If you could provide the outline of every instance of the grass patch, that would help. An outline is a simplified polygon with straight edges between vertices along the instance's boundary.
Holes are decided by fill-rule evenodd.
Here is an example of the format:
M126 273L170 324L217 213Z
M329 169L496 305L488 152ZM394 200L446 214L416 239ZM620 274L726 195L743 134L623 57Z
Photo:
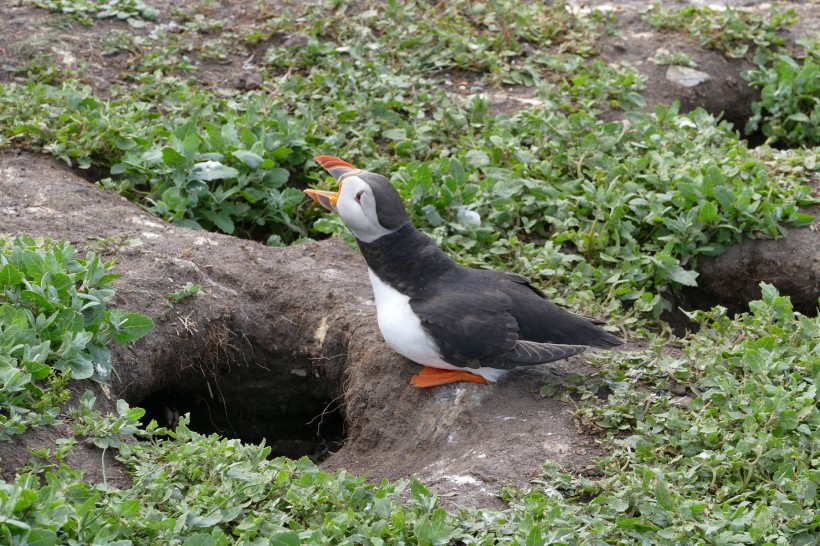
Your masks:
M123 344L143 337L154 324L148 317L107 307L107 302L115 295L110 283L121 275L110 272L114 263L101 261L95 253L89 252L84 259L75 256L75 248L66 242L34 239L28 236L14 238L3 235L0 239L0 368L0 439L6 440L32 426L54 423L61 403L68 398L67 382L69 378L107 380L114 369L107 345L112 342Z
M159 10L147 5L141 0L35 0L33 5L55 12L64 14L73 18L85 25L93 25L93 19L115 18L126 21L135 28L143 28L146 20L154 21L159 15Z
M115 437L117 422L122 431L138 413L124 405L104 426L97 424L95 438L118 449L120 458L130 469L135 484L128 490L85 484L79 474L65 467L40 468L0 487L0 531L11 540L44 540L43 545L68 541L87 542L99 536L136 543L176 542L224 544L262 540L286 544L333 542L447 544L641 543L648 544L812 544L817 532L817 493L820 413L816 401L820 368L816 359L820 322L792 311L790 300L764 284L762 300L751 303L751 312L730 320L721 309L696 315L705 328L685 341L681 356L667 356L658 345L644 355L613 354L604 362L607 386L612 392L606 405L585 406L578 414L620 434L614 435L615 451L601 462L604 478L594 481L568 475L551 463L531 491L505 491L510 508L502 511L464 508L449 512L440 507L438 499L417 481L371 485L344 472L324 473L306 460L268 459L269 448L190 432L184 419L175 431L150 443L120 442ZM671 377L685 385L690 392L689 403L677 406L666 388ZM87 396L82 411L93 411L93 400ZM400 502L400 495L409 488L409 502ZM154 424L139 433L151 436ZM92 423L106 423L98 415Z
M661 30L685 31L694 40L699 42L702 46L722 52L730 57L740 58L755 52L749 48L754 46L772 49L776 46L782 46L785 42L781 32L785 27L793 25L799 20L797 13L794 9L785 9L775 4L771 6L768 12L761 10L741 10L730 7L722 8L688 6L676 11L664 8L657 3L643 13L643 18L653 26Z

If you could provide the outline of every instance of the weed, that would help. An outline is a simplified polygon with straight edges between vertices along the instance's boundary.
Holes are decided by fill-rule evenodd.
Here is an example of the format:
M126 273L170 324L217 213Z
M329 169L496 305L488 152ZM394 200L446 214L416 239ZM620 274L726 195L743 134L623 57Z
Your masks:
M112 263L102 262L95 253L89 252L84 260L76 257L74 247L64 241L36 240L27 235L15 238L0 237L0 381L3 386L0 396L0 439L24 432L27 427L55 421L59 405L67 396L65 381L70 377L74 379L94 378L106 381L113 369L111 355L106 345L112 341L123 344L141 337L154 325L148 317L106 307L114 292L109 283L121 275L111 273Z
M86 244L87 248L99 254L114 254L126 248L136 248L142 246L142 241L137 238L132 238L127 234L121 234L120 236L98 237L91 238Z
M201 289L201 285L188 282L184 286L173 292L165 294L166 299L168 299L171 304L180 302L186 299L197 296Z
M145 4L142 0L35 0L34 4L38 7L69 15L85 25L92 25L92 16L99 19L108 18L115 18L128 21L130 25L136 28L143 28L145 20L155 20L159 14L158 10Z
M784 54L776 56L771 63L761 63L756 70L750 71L746 76L752 86L761 87L761 100L752 104L753 115L748 121L745 129L747 133L760 129L771 143L780 143L790 146L803 146L810 147L820 145L820 59L806 58L801 61L796 60Z
M750 52L749 47L753 44L757 46L770 49L784 44L784 39L779 32L782 28L795 24L798 19L795 9L784 9L774 4L767 14L756 10L739 10L728 7L724 9L691 6L675 11L664 9L657 3L643 13L643 17L656 28L667 30L686 30L691 37L706 47L720 51L731 57L744 57Z
M654 57L650 59L658 65L669 65L686 66L692 68L697 68L697 62L687 53L680 51L671 52L663 48L657 50Z

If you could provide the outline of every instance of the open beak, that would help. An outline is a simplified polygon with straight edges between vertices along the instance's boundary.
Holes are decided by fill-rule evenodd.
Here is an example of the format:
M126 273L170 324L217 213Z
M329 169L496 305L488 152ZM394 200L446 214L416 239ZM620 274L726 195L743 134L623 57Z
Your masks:
M332 175L339 183L339 190L334 192L312 189L305 189L304 192L318 203L331 211L335 211L335 206L341 192L342 182L343 178L348 175L360 171L360 170L341 159L331 156L318 156L313 158Z

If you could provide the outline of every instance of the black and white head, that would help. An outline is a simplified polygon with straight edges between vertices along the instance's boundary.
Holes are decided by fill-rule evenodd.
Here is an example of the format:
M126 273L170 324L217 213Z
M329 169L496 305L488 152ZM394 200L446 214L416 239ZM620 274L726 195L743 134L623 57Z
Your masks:
M410 220L399 194L387 178L378 174L358 169L341 159L330 156L319 156L314 159L334 176L339 184L339 190L335 192L311 189L303 190L306 194L328 209L337 212L356 238L365 243L370 243L397 230Z

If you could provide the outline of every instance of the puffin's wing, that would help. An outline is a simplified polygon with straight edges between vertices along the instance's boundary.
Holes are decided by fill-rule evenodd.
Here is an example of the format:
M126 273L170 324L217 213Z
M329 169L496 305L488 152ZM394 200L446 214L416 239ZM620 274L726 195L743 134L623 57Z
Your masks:
M541 290L535 286L531 284L530 280L526 277L520 274L507 271L503 271L505 272L500 272L509 280L511 280L519 284L524 285L534 292L542 298L547 299L546 294Z
M513 350L518 342L518 325L514 317L509 313L510 299L504 292L467 284L468 285L450 285L449 289L421 300L411 299L410 305L430 335L435 339L442 357L448 363L469 368L477 368L482 366L482 360Z
M494 276L507 282L499 283L512 301L511 311L519 327L520 337L528 340L546 343L565 345L583 345L609 349L623 344L623 340L599 327L604 322L579 315L550 301L543 292L531 284L527 278L517 274L506 272L486 271L481 273L488 278Z
M587 350L589 346L581 345L567 345L543 343L519 340L513 349L504 353L497 354L482 361L482 365L493 368L508 369L519 366L541 364L563 359L579 354Z
M507 293L483 284L466 282L459 285L450 285L448 291L420 301L411 299L410 305L430 335L435 339L442 357L447 363L468 368L490 367L500 369L511 369L518 366L541 364L570 357L585 351L588 347L584 345L570 345L519 340L519 324L510 311L511 299Z
M544 299L548 299L546 294L541 289L531 284L531 281L525 276L512 272L505 272L502 273L518 284L524 285ZM576 312L565 305L553 302L550 302L569 313L575 316L580 317L589 322L595 325L606 325L607 321L594 317L587 316Z

